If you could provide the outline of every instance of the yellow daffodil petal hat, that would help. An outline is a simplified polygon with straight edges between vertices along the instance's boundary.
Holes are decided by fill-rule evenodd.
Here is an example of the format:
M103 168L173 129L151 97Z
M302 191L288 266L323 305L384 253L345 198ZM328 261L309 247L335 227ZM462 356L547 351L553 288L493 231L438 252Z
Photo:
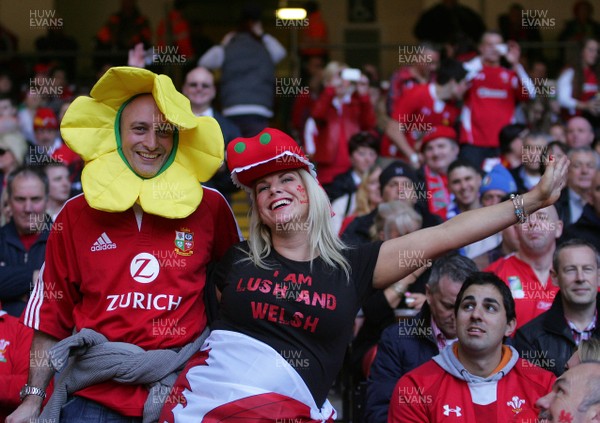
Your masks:
M189 100L176 90L170 78L144 69L131 67L113 67L107 71L91 90L91 97L83 96L76 98L68 109L61 123L61 134L68 146L82 157L86 164L82 174L82 183L85 199L92 208L110 212L123 212L138 202L145 212L169 218L183 218L189 216L200 204L203 193L200 183L209 180L223 162L224 150L223 136L219 124L211 117L197 117L192 113ZM121 148L120 119L122 110L134 97L145 93L151 94L167 122L174 130L172 152L162 167L154 177L146 179L136 174L126 160Z

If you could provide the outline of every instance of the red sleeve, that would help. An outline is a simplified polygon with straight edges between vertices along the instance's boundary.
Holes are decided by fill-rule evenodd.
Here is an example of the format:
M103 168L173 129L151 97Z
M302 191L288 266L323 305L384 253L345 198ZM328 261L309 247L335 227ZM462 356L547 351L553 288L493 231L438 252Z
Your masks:
M430 421L427 415L427 411L425 405L426 401L422 401L419 397L424 390L413 377L412 372L410 372L401 378L397 383L392 394L388 414L388 423L427 423Z
M303 130L304 126L312 105L312 100L310 96L301 95L296 98L293 104L291 116L292 127L297 130Z
M413 89L403 96L399 98L394 107L391 117L400 123L405 123L408 116L417 113L419 109L419 99L421 91L420 89Z
M24 324L34 329L39 330L58 339L63 339L71 335L75 325L73 310L76 303L80 302L81 297L78 287L81 279L77 267L77 258L73 255L81 246L75 245L70 228L86 224L74 218L80 208L77 204L85 201L82 196L67 203L59 214L48 239L46 247L46 256L26 309L21 319Z
M221 194L217 191L209 188L203 187L206 196L210 197L211 203L215 205L212 209L215 233L214 240L214 244L212 260L219 261L224 255L230 247L240 242L243 238L236 221L232 210L227 202Z
M335 94L335 91L333 87L326 87L323 91L314 104L312 109L311 116L316 120L326 120L330 109L332 107L332 101Z
M375 111L368 94L363 96L358 96L360 108L360 124L361 130L368 130L373 129L376 125L376 116Z
M1 364L9 367L0 371L0 405L9 408L17 408L20 404L19 391L26 384L28 376L29 366L29 355L33 334L33 330L20 324L17 319L5 315L3 319L0 319L0 341L10 342L5 347L0 346L0 358L3 349L6 355L4 358L6 362Z
M514 97L516 101L529 101L529 93L514 70L511 74L511 84L513 89Z

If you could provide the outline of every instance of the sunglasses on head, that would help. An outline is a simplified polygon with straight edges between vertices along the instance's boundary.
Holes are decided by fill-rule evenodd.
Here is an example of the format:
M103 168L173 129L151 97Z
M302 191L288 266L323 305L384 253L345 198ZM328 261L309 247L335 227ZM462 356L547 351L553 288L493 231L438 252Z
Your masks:
M212 85L207 83L203 83L191 82L192 83L188 83L188 86L195 88L199 86L204 89L211 88L214 86Z

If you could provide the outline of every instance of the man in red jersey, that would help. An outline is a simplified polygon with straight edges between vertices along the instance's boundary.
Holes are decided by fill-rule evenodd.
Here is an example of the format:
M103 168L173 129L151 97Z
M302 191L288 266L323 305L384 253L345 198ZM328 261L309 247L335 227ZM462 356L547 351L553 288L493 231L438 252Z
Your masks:
M381 153L383 157L399 157L410 161L414 168L418 168L421 161L419 154L421 138L436 126L454 126L459 114L458 108L454 105L453 101L461 99L467 88L467 84L465 78L466 72L458 61L449 60L442 63L440 67L436 82L416 86L396 101L393 107L392 118L388 123L382 144Z
M472 83L466 94L461 116L461 128L460 137L461 149L460 158L472 161L479 169L485 159L499 156L499 132L506 125L513 122L516 102L535 98L535 89L524 68L519 62L520 56L520 49L517 43L512 41L504 45L502 37L498 32L486 31L483 35L479 46L480 56L466 63L465 67L469 72L467 79ZM501 59L502 55L513 69L501 67Z
M461 288L454 306L458 341L446 347L436 356L421 366L404 375L397 383L390 404L388 423L416 422L431 423L452 421L471 422L491 422L534 421L536 416L535 401L551 387L555 377L552 373L535 366L520 358L516 349L503 344L503 340L512 334L516 325L515 303L508 288L498 277L489 273L477 272L468 277Z
M110 69L91 90L91 97L77 98L65 115L61 128L65 141L87 161L82 177L84 195L69 200L58 215L47 245L46 259L22 319L25 324L35 330L31 354L39 358L31 368L28 381L20 393L24 403L7 419L8 423L27 422L38 416L47 385L57 369L61 372L55 391L40 417L43 421L94 422L138 422L156 419L170 388L167 379L174 380L172 360L188 361L177 353L197 344L208 322L203 300L207 267L211 262L220 260L228 248L240 238L231 210L221 195L211 189L202 189L200 182L209 179L223 161L223 138L217 123L211 118L194 116L186 98L176 91L170 79L143 69L121 67ZM66 368L57 354L73 344L78 345L76 357ZM137 366L109 374L110 366L97 363L112 357L114 369L136 357ZM135 354L116 355L117 344L119 354L125 349ZM95 348L102 348L105 354L94 355ZM150 372L154 374L152 380L141 379ZM141 373L138 368L144 365L148 368Z

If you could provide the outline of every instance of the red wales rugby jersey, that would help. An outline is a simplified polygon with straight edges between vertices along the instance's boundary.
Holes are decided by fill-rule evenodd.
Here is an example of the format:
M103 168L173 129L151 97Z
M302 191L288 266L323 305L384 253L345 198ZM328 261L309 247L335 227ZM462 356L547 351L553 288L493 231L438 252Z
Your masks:
M454 127L458 118L460 112L456 105L451 101L446 102L436 97L435 88L435 83L417 85L413 88L405 92L403 96L399 97L394 104L391 118L397 121L401 131L403 132L410 146L415 149L416 140L420 139L435 126L447 126ZM398 148L386 134L382 141L381 154L386 157L404 157Z
M108 340L131 343L147 350L180 347L193 341L204 329L207 321L203 299L207 264L220 260L229 247L239 241L240 235L229 205L217 191L204 188L204 197L196 211L185 219L169 219L143 212L139 228L133 208L121 213L104 212L90 208L82 195L74 198L61 209L48 240L45 262L23 317L26 325L60 339L70 336L74 329L90 328L106 336ZM147 393L146 387L126 385L110 382L89 387L76 394L94 400L127 416L141 416Z
M524 87L515 71L499 66L488 66L484 65L482 70L478 73L471 82L471 86L465 96L461 117L461 124L460 143L473 145L479 147L499 147L499 133L502 128L513 121L517 101L524 101L529 99L529 92Z

